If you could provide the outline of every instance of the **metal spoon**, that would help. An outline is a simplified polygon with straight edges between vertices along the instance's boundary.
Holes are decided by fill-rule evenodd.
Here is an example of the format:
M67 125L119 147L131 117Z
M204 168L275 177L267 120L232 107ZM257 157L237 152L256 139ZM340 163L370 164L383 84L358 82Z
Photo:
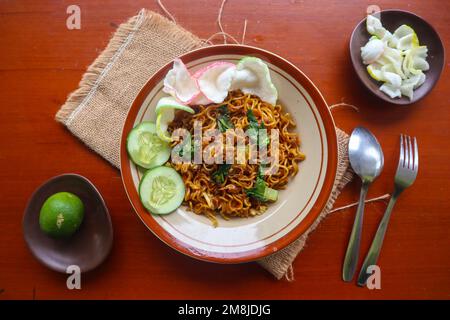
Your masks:
M355 173L361 178L362 182L359 203L356 214L345 257L343 267L343 281L351 281L355 273L359 252L364 209L365 200L368 189L370 185L381 172L384 164L384 159L381 147L377 140L370 131L362 127L356 127L353 131L350 138L348 147L350 163Z

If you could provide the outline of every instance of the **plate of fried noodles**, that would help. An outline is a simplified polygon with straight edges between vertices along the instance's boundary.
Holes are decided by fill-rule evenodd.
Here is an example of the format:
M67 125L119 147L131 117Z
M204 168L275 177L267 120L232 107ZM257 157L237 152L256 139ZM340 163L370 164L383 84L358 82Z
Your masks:
M135 99L128 113L123 130L120 149L121 174L126 193L136 213L149 230L170 247L193 258L218 263L238 263L256 260L281 250L298 238L312 225L324 208L331 194L336 174L338 157L336 132L333 119L322 95L310 79L293 64L275 54L258 48L241 45L217 45L192 51L173 60L151 77Z

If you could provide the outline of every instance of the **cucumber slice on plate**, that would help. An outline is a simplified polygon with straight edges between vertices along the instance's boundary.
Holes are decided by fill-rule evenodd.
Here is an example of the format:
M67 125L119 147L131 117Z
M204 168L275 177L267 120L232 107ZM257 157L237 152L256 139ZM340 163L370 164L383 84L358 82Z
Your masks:
M132 161L136 164L144 168L149 169L164 164L169 158L171 153L171 149L168 143L159 138L156 132L156 125L151 122L142 122L131 130L127 138L127 151Z
M194 113L194 111L191 107L182 104L172 97L162 97L158 102L155 109L156 114L160 114L163 110L170 109L174 112L174 109L181 110L188 112L192 114Z
M165 166L161 166L148 170L140 181L139 188L139 193L142 204L150 213L164 215L172 212L178 208L182 204L185 194L185 186L181 176L175 169Z
M174 120L175 116L175 110L182 110L188 112L192 114L196 112L188 106L179 103L172 97L162 97L158 102L156 106L155 111L157 115L156 126L156 133L160 139L167 142L171 142L172 140L167 130L169 123Z

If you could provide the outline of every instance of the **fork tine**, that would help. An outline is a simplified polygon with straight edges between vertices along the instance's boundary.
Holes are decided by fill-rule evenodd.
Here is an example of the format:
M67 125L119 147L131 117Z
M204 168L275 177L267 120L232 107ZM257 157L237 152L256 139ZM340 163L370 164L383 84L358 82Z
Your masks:
M415 136L414 139L414 163L413 170L417 172L418 170L419 161L418 150L417 140Z
M401 134L400 137L400 154L398 166L397 170L401 167L403 167L404 163L404 149L403 134Z
M408 160L408 168L412 170L413 168L414 161L413 157L412 140L410 136L407 136L408 144L409 159Z

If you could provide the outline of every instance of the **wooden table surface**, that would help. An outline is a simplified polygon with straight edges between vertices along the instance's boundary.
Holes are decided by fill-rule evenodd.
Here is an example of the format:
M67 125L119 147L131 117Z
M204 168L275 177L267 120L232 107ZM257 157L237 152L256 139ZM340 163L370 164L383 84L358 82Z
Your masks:
M371 290L341 281L341 266L355 212L354 208L331 214L310 237L306 248L295 261L295 282L277 281L257 264L217 265L193 260L170 249L149 232L133 212L123 189L119 172L89 150L53 118L69 92L75 89L86 68L102 50L118 25L144 7L161 12L155 1L87 1L24 1L2 0L0 4L0 94L1 98L0 124L0 299L65 298L71 299L136 298L189 298L306 299L329 298L357 299L426 298L450 299L450 164L450 103L449 99L450 85L448 62L436 87L425 99L409 107L392 106L374 98L363 88L352 69L348 49L349 36L356 23L362 19L371 1L295 1L281 0L247 1L229 0L224 8L223 23L226 31L240 38L244 20L248 19L246 43L273 51L293 62L313 80L329 103L347 102L360 107L359 114L347 108L333 111L337 125L348 132L358 125L366 126L375 133L385 151L385 169L368 193L371 198L392 191L394 174L397 163L399 134L404 133L418 137L420 152L420 171L415 184L402 195L393 214L379 264L382 272L381 290ZM111 213L115 235L113 250L104 265L82 277L82 290L66 290L66 276L49 270L36 261L26 247L22 234L21 221L26 202L35 188L50 177L67 172L79 173L90 179L102 193ZM201 37L206 38L217 29L215 22L220 0L188 1L167 0L163 2L182 25ZM411 11L427 19L438 30L448 53L450 38L449 2L437 0L379 1L380 9L397 8ZM386 205L382 202L369 204L366 208L361 253L366 252ZM81 30L67 30L66 25L66 7L77 3L81 9ZM359 181L353 181L338 199L337 205L345 205L358 199Z

